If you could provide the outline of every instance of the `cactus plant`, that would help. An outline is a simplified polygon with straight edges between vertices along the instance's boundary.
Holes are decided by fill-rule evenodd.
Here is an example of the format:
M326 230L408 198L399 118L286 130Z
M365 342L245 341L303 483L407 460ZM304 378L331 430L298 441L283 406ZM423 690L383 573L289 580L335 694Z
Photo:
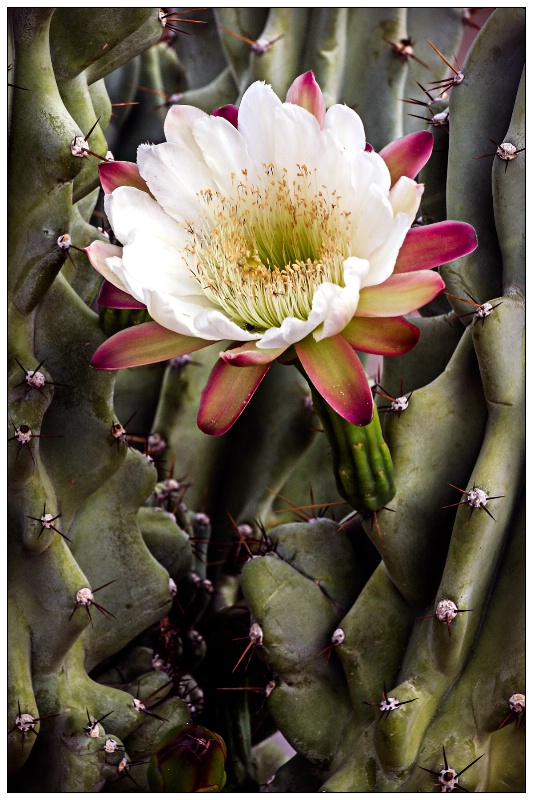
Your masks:
M9 194L9 645L8 748L11 791L259 791L258 745L278 729L297 752L262 788L289 791L523 791L524 783L524 255L524 9L499 9L490 15L461 64L452 61L470 18L460 9L92 9L49 8L10 11ZM298 218L282 181L254 219L247 247L238 252L222 161L251 172L256 150L268 170L313 169L357 227L322 209L321 226L312 224L313 199L300 187ZM269 268L276 252L287 263L340 259L340 272L326 275L331 296L313 286L298 309L273 292L250 312L238 295ZM195 270L209 242L174 219L197 225L197 191L210 187L215 173L227 213L210 231L212 250L201 263L203 299L182 274L177 292L164 268L176 269L176 241ZM216 266L232 245L239 269L224 288ZM351 171L374 184L362 208L346 176ZM383 355L382 373L376 378L368 352ZM233 202L257 188L244 177Z

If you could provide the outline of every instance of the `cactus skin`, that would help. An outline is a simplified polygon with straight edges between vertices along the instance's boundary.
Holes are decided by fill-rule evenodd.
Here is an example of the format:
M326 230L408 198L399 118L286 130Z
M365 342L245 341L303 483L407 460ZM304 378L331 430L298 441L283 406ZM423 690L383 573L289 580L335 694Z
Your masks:
M200 9L194 37L169 34L163 43L155 9L12 9L13 69L9 81L30 91L10 89L9 439L22 424L37 434L29 446L9 441L9 767L12 791L148 791L147 763L119 772L119 759L103 752L105 739L116 741L120 758L148 762L168 732L197 718L228 745L226 791L259 791L252 746L277 726L298 752L270 782L269 791L432 791L432 777L418 768L441 769L443 747L457 771L484 754L460 780L471 791L524 791L524 725L499 727L508 714L507 699L524 688L523 613L524 560L523 461L524 380L523 376L524 240L522 153L512 162L473 158L491 151L490 138L524 147L524 9L496 9L462 65L466 78L449 97L450 133L432 127L436 150L419 180L427 185L420 214L434 222L448 217L473 223L481 244L474 254L439 269L451 294L499 306L472 329L471 304L441 297L422 310L420 343L410 354L386 361L380 382L390 394L414 392L405 414L380 413L387 455L385 489L371 510L357 483L347 489L339 475L338 452L330 451L292 370L272 369L242 418L224 439L214 440L195 429L196 409L210 354L202 350L191 363L124 370L115 378L89 369L89 357L114 326L135 323L134 313L93 313L99 280L82 253L60 251L56 239L65 232L82 248L98 235L90 221L98 198L97 160L72 157L69 143L100 119L89 140L92 151L134 161L138 143L163 141L163 120L172 94L207 111L237 101L253 80L264 79L282 96L299 72L313 69L329 105L345 101L360 113L375 149L425 124L409 116L401 97L427 98L415 86L446 78L448 68L425 43L426 36L450 58L462 35L461 9ZM378 511L379 529L360 514L343 526L315 518L316 508L294 513L310 520L274 527L289 516L283 496L297 506L348 500L358 512ZM117 443L110 434L112 422L129 420L128 434L160 433L166 441L164 463L153 465L143 457L144 443ZM242 566L235 525L253 524L254 553L263 553L257 519L266 527L272 550ZM448 484L468 490L475 484L498 496L486 509L441 508L466 499ZM246 644L250 616L263 627L263 646L231 673ZM112 617L74 607L75 591L108 584L94 598ZM384 40L412 36L415 54L433 69L400 59ZM462 610L448 630L431 615L441 597L450 597ZM165 698L154 710L163 720L136 712L131 700L156 690ZM364 703L379 701L385 683L389 697L412 701L384 717ZM25 374L43 360L44 391L19 386ZM263 56L221 29L273 43ZM31 734L13 726L20 710L41 719ZM218 689L265 685L276 680L271 696ZM176 680L152 665L154 654L170 659ZM111 711L94 740L83 729ZM64 537L38 522L45 508ZM198 688L185 691L183 683L205 690L205 710L197 711ZM111 102L143 101L136 107L111 110ZM344 642L331 648L330 636L341 627ZM155 97L135 84L164 94ZM172 600L169 578L179 593Z

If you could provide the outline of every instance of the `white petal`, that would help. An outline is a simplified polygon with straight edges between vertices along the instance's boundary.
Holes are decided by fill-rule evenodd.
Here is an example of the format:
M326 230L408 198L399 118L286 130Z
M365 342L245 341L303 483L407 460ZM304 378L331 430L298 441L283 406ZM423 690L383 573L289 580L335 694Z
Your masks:
M181 247L187 240L187 235L185 229L168 216L154 198L147 193L133 187L125 186L116 188L111 194L106 195L104 201L104 208L116 237L124 245L128 244L135 235L136 231L146 229L150 231L153 237L158 238L170 245Z
M368 273L370 268L370 264L368 260L352 256L345 260L343 265L344 269L344 281L346 286L352 287L358 290Z
M390 189L391 183L390 173L383 159L377 154L373 152L369 153L362 151L358 151L352 165L352 180L359 199L361 204L364 205L365 199L365 194L371 185L375 185L383 192L388 194Z
M314 336L315 340L319 341L334 335L343 330L353 317L357 308L359 297L359 292L353 292L341 287L334 287L339 290L334 297L329 298L327 315L322 325L315 331Z
M357 155L360 161L367 160L372 164L373 174L373 182L377 185L384 191L389 192L391 185L391 177L390 172L385 162L377 152L363 152Z
M363 280L361 288L380 284L392 275L399 251L407 233L411 226L412 220L410 216L406 214L400 213L395 218L385 240L369 255L370 269L368 274Z
M359 300L359 291L363 281L369 271L370 265L367 260L351 257L344 262L344 277L345 287L333 287L338 291L324 293L324 298L327 303L327 313L323 325L315 332L314 337L316 341L335 335L344 329L355 314ZM322 287L318 288L317 292L321 291Z
M123 291L128 291L122 279L115 274L115 267L118 266L121 270L123 248L109 243L96 240L91 245L86 253L92 266L107 280L115 286Z
M408 214L414 222L420 203L424 188L423 184L418 184L413 180L402 175L392 188L389 194L389 199L395 215L401 212Z
M357 151L351 162L344 151L330 145L326 150L317 170L317 183L324 195L330 198L332 203L338 201L343 211L350 212L350 223L354 231L354 237L348 248L351 252L356 252L360 255L366 257L367 251L358 251L356 233L360 216L368 214L369 194L373 192L385 199L388 206L388 195L390 187L390 174L383 160L372 153ZM388 220L392 216L389 209L386 216ZM331 195L335 189L335 198Z
M176 220L189 222L194 225L200 222L206 211L206 205L199 202L199 192L209 190L215 193L217 188L210 171L203 160L199 158L194 151L183 144L164 143L159 145L144 145L139 148L137 157L140 174L144 178L157 201L167 213Z
M137 283L128 281L128 277L123 268L122 258L118 257L111 257L106 259L106 271L99 270L104 277L115 286L131 295L140 302L144 302L142 288Z
M166 214L153 198L146 193L131 187L120 187L105 198L105 209L117 237L124 245L120 270L126 275L125 279L138 297L140 287L157 287L162 291L176 291L183 294L198 293L201 289L191 274L184 249L190 238L185 230Z
M354 226L355 236L352 240L351 252L356 253L359 257L368 259L371 252L387 238L393 222L393 213L387 197L376 185L372 184L365 194L365 202L355 215Z
M194 137L192 132L194 124L201 119L210 116L196 107L184 105L176 105L171 107L165 119L164 128L165 137L167 142L184 146L194 151L196 150L196 155L200 158L200 153L196 145Z
M212 341L227 339L242 341L249 341L260 338L260 334L250 333L242 329L230 320L209 301L205 295L185 300L172 295L146 290L144 296L144 301L152 318L164 327L179 333Z
M130 281L134 281L147 288L166 293L175 293L178 297L203 294L201 285L191 272L184 254L177 246L152 235L150 230L137 230L128 245L124 247L122 260L123 268Z
M336 104L330 107L326 113L324 125L324 129L340 149L342 149L350 160L354 157L357 150L364 150L366 143L364 128L362 121L357 113L345 105Z
M144 301L152 318L165 328L185 335L194 336L199 335L195 326L195 319L201 314L205 312L205 305L210 303L204 295L196 298L191 302L182 300L174 296L151 290L145 288ZM210 340L219 340L218 336L214 334L211 336L205 334L202 338Z
M351 212L351 222L355 224L356 212L362 203L356 188L351 165L348 160L345 153L338 148L330 146L326 146L323 157L318 166L316 174L317 185L324 196L330 199L332 204L338 202L344 211ZM369 170L368 181L372 178ZM335 197L331 194L335 190Z
M262 82L255 82L247 89L242 98L239 108L239 116L238 123L240 132L244 137L247 143L250 156L256 165L275 163L274 143L275 139L275 110L283 105L270 86L266 85Z
M149 290L146 288L144 280L139 280L131 275L124 269L123 260L116 258L108 259L108 266L113 275L111 282L119 288L123 288L126 292L139 301L147 305L146 296Z
M292 317L286 318L279 327L268 329L257 343L257 347L261 349L268 349L288 346L302 340L318 326L322 320L318 318L318 314L313 315L312 311L307 320L302 320Z
M146 193L131 187L121 187L105 197L105 207L115 233L124 246L120 262L113 262L112 272L126 284L137 299L142 300L142 287L163 292L174 292L179 296L202 294L201 286L191 273L184 248L190 238L183 228L164 212L157 202Z
M222 194L228 196L235 195L237 186L245 173L249 175L252 171L252 162L248 154L247 144L243 136L232 124L222 117L213 117L205 116L194 125L194 137L200 149L204 160Z
M310 170L319 165L325 152L325 141L317 119L305 109L290 103L285 103L275 111L275 158L274 163L276 172L280 174L282 170L287 170L287 180L292 187L292 181L297 179L300 172L300 168L303 164Z
M238 341L249 341L259 339L261 334L246 331L227 318L222 312L216 309L207 309L195 318L194 322L196 333L200 337L205 338L230 339Z

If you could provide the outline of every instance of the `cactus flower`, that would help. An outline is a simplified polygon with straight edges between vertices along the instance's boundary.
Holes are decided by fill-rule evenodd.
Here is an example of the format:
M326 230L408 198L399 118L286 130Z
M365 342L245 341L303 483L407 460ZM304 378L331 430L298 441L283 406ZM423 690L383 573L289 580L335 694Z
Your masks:
M425 130L399 139L379 153L367 149L362 120L351 108L337 104L325 110L322 94L311 71L295 79L284 104L265 83L255 82L244 94L238 110L227 107L211 116L191 106L172 106L165 121L166 143L138 147L137 165L124 162L102 163L100 170L107 215L121 247L98 241L85 250L93 266L106 278L99 303L114 308L147 308L153 320L123 331L108 339L94 354L91 365L100 369L117 369L164 360L229 340L214 367L201 398L198 420L200 429L215 436L226 432L241 414L274 360L299 362L314 387L335 411L354 425L370 424L374 405L365 372L356 351L388 355L404 354L416 344L420 332L403 317L429 302L445 288L441 278L432 268L470 252L477 246L474 230L465 223L445 222L412 229L424 187L413 180L432 152L433 136Z
M220 792L226 783L225 763L227 752L224 741L218 734L192 722L188 722L169 731L162 739L148 766L147 776L151 791L156 792Z

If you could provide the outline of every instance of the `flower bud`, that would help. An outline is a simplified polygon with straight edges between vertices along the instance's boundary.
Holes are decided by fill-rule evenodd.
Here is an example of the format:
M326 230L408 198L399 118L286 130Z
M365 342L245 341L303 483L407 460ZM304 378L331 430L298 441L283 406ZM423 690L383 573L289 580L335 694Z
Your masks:
M171 729L161 741L148 766L147 779L152 792L217 792L222 790L226 781L225 762L227 752L225 744L221 737L205 728L192 722Z

